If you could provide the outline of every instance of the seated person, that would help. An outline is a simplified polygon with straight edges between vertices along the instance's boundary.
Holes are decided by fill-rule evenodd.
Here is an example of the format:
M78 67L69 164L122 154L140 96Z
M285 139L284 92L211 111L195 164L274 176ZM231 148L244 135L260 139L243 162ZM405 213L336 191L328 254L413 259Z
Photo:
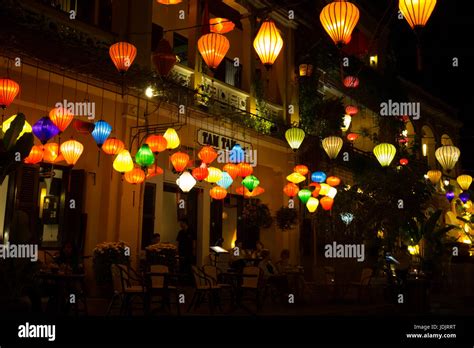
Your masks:
M156 232L157 233L154 233L151 240L151 244L149 245L152 245L160 243L161 239L161 235L160 234Z
M251 257L254 259L263 259L262 252L264 249L264 245L261 241L257 241L256 244L256 249L252 252Z
M79 261L79 253L76 248L72 242L66 242L63 246L59 253L55 258L56 263L62 268L73 273L82 273L82 266Z
M265 279L267 279L272 276L274 276L278 274L278 272L277 268L273 264L270 257L270 251L267 249L263 249L261 253L262 260L260 262L258 266L262 271Z
M290 255L290 251L287 249L283 249L281 252L279 261L277 261L276 266L279 273L284 273L290 269L294 268L293 267L289 262Z

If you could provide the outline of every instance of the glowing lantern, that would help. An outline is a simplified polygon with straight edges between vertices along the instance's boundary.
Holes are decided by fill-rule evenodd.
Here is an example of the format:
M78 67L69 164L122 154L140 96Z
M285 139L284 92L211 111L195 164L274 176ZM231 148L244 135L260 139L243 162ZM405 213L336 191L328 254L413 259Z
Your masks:
M324 196L328 194L330 190L331 186L325 183L321 183L320 186L320 190L319 194Z
M428 179L435 185L436 184L440 181L442 174L442 172L438 170L431 170L427 172Z
M436 0L399 0L399 9L403 16L407 21L412 29L419 27L424 27L429 19L434 9L436 4Z
M222 177L222 172L220 169L213 167L209 167L208 170L208 175L206 179L205 180L210 183L217 183Z
M221 34L225 34L231 31L235 28L235 24L231 21L225 18L211 18L209 21L210 27L210 31L214 33Z
M135 156L135 161L139 166L143 167L147 167L153 164L155 161L154 155L148 144L143 144L138 151Z
M183 1L181 0L157 0L158 3L165 5L172 5L179 4Z
M14 115L12 116L3 122L2 127L3 132L5 133L10 127L12 122L16 119L17 115ZM32 131L32 127L25 119L24 124L22 130L18 136L17 139L21 138L22 135L26 133L31 133Z
M162 38L159 42L155 50L152 54L152 60L155 67L158 72L161 76L167 76L177 62L177 58L172 49L170 43L166 39Z
M324 139L323 138L322 144L325 151L329 157L331 159L335 159L338 155L343 145L343 141L344 140L339 137L331 136Z
M236 177L239 176L240 170L239 166L235 164L230 163L225 165L224 164L223 170L229 174L234 181Z
M296 128L289 128L285 133L285 137L289 145L294 151L298 149L301 145L305 137L305 133L302 129Z
M343 83L346 88L357 88L359 85L359 80L357 77L351 76L346 76L348 77L344 78Z
M321 197L320 203L323 209L327 211L331 210L334 202L334 199L327 196L326 196L322 198Z
M358 134L354 133L350 133L347 135L347 139L352 142L356 140L358 140L356 139L360 136Z
M303 189L298 192L298 197L303 204L305 204L307 203L309 199L312 195L311 191L307 189Z
M435 154L436 158L443 168L444 170L449 171L455 166L460 156L460 151L457 147L453 146L442 146L436 150Z
M469 175L461 175L457 177L457 181L462 190L467 191L469 188L473 180L473 178Z
M36 164L40 162L43 158L43 154L44 150L43 151L43 146L39 145L34 145L31 149L29 154L24 160L25 163L30 164Z
M163 169L158 166L155 164L154 164L147 168L147 171L146 178L150 178L155 176L163 174Z
M401 158L399 162L401 165L406 166L409 162L410 161L406 158Z
M324 7L320 15L320 20L324 28L336 45L340 47L350 42L352 32L356 25L359 19L359 10L355 5L347 1L336 0Z
M307 208L310 213L314 213L317 209L319 205L319 201L317 198L311 197L310 197L307 202L306 205Z
M49 143L45 145L44 146L43 160L46 162L53 163L57 163L63 160L63 155L59 153L59 144L55 143Z
M343 118L343 126L341 128L342 131L345 132L349 129L350 126L352 121L352 117L349 115L344 115Z
M74 117L74 116L68 109L61 107L56 107L58 108L53 108L49 113L49 117L51 121L55 124L58 129L62 132L69 126L72 121Z
M119 72L123 74L129 69L133 62L137 54L137 50L135 46L129 43L125 42L119 42L112 45L109 50L109 54L115 66Z
M317 171L312 173L311 178L312 181L317 183L321 183L325 182L327 177L325 173L320 171Z
M203 164L202 166L194 168L192 171L192 175L196 180L201 181L207 178L209 173L207 166L206 166Z
M254 175L250 175L243 179L242 184L244 186L251 192L260 184L260 182L257 177L253 176Z
M335 187L330 187L328 193L327 192L326 196L331 198L334 199L338 191L337 190Z
M345 111L348 115L353 116L357 114L358 113L358 109L357 106L352 105L348 105L347 107L346 105Z
M124 176L126 181L131 184L135 185L143 183L145 181L146 175L144 171L140 168L135 168L130 171L126 172Z
M150 147L151 151L155 154L157 154L166 150L168 145L167 141L164 136L160 135L151 135L146 138L145 143Z
M172 164L176 172L182 172L187 166L190 159L188 154L181 152L175 152L170 158Z
M222 200L227 196L227 192L225 188L218 186L214 186L210 191L210 195L213 199L218 200Z
M10 79L0 79L0 106L2 109L6 109L13 101L18 94L20 90L20 88L19 84L14 81Z
M299 67L299 76L302 77L311 76L313 72L313 65L311 64L300 64Z
M283 46L283 40L273 20L265 20L262 24L254 40L253 45L261 61L267 68L273 65L279 54Z
M339 185L341 181L340 178L339 178L335 176L331 176L326 179L326 183L331 186L334 187Z
M239 144L235 144L231 150L230 153L229 157L229 161L232 163L239 163L244 162L245 158L245 153L241 146Z
M310 187L314 187L313 191L312 192L312 196L314 197L318 197L319 194L321 189L321 185L318 183L317 183L314 182L309 184Z
M256 197L264 193L265 191L262 187L258 186L251 192L248 191L248 190L245 192L245 196L250 198L251 197Z
M241 196L245 195L247 198L250 193L247 188L243 187L245 186L240 186L236 189L236 193L239 195L243 195Z
M210 146L205 146L199 151L198 156L201 161L206 164L210 164L211 163L216 159L218 155L216 151Z
M454 199L455 195L454 192L450 191L446 193L446 197L449 201L450 202Z
M91 134L94 129L95 126L94 123L82 121L76 119L75 121L74 119L73 125L77 132L81 133L82 134Z
M387 143L382 143L378 145L373 149L373 152L379 162L382 166L382 167L386 167L390 165L390 164L394 158L396 153L396 149L394 145Z
M202 36L198 41L198 49L201 55L210 69L216 69L224 58L230 46L229 40L224 36L220 34L214 33L210 33Z
M296 172L294 172L286 177L287 181L292 182L290 183L298 184L306 180L305 176L302 175Z
M124 173L132 171L134 167L133 161L131 156L128 150L122 150L117 156L114 161L113 163L113 167L116 171L121 173L124 174Z
M190 173L186 171L187 172L182 173L176 181L176 183L180 188L183 192L188 192L192 190L192 189L196 184L197 183L195 179Z
M104 142L102 146L102 150L107 154L112 155L116 155L122 151L125 147L124 143L120 140L114 137L110 137L112 138L109 138Z
M464 192L459 195L459 199L464 203L467 203L465 202L469 201L470 197L469 193L465 192Z
M84 149L84 146L79 142L75 140L69 140L61 144L60 149L61 152L66 162L70 165L74 166L80 157Z
M168 128L163 136L166 139L167 143L167 149L171 149L169 150L176 149L180 144L180 142L179 137L175 129L171 128Z
M100 120L95 123L94 129L91 134L97 144L97 145L100 149L109 136L112 130L112 126L105 121L101 120Z
M40 140L43 145L50 139L57 135L60 131L53 123L49 118L50 117L42 117L42 118L38 120L34 125L33 123L32 130L33 134Z
M298 173L304 176L308 174L309 170L307 166L305 165L298 165L294 167L294 172Z
M253 168L249 163L245 163L243 162L238 164L239 170L239 176L243 178L244 178L252 174L253 172Z
M285 194L286 195L291 198L295 197L297 195L299 191L299 189L297 185L293 183L288 183L284 186L283 191Z
M233 181L232 177L226 172L224 171L222 174L221 178L217 183L217 185L222 187L226 189L232 185Z

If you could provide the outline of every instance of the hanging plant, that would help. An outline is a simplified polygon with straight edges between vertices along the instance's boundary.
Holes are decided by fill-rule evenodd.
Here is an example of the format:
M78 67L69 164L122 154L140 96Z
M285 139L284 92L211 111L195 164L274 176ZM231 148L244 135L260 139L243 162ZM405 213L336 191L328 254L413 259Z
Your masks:
M242 214L242 218L243 222L247 227L261 228L268 228L273 224L273 219L271 215L270 210L267 205L260 202L260 200L249 200L244 206Z
M296 210L291 208L286 207L282 207L277 211L276 216L276 221L279 228L284 231L292 229L295 224L297 223L298 215Z

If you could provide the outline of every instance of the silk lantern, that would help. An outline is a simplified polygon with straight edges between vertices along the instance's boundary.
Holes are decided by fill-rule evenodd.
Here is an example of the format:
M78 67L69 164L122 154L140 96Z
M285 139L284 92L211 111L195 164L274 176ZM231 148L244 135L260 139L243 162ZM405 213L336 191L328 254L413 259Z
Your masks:
M180 144L180 142L179 137L175 129L171 128L168 128L163 136L166 139L167 143L167 149L171 149L169 150L176 149Z
M244 178L252 174L253 172L253 167L248 163L243 162L238 164L239 170L239 176L243 178Z
M467 191L469 188L473 180L473 178L469 175L461 175L457 177L457 181L462 190Z
M222 177L222 172L220 169L213 167L209 167L208 170L208 175L206 179L205 180L210 183L217 183Z
M234 181L236 177L239 176L240 170L239 166L235 164L229 163L225 165L224 164L223 170L229 174Z
M196 180L190 173L186 171L180 175L176 181L176 183L183 192L188 192L192 190L192 188L197 184Z
M213 162L217 157L218 155L214 148L210 146L205 146L199 151L198 155L199 159L204 163L208 165L209 164Z
M437 0L399 0L399 9L403 16L405 18L412 29L424 27L429 19L435 7Z
M145 143L148 144L152 152L156 155L161 152L165 151L167 148L168 143L165 137L161 135L151 135L146 138Z
M332 159L336 159L343 145L343 141L341 137L331 136L324 139L323 138L322 144L325 151L331 160Z
M115 66L120 73L123 74L129 69L133 62L137 54L137 50L135 46L129 43L125 42L118 42L110 46L109 50L109 54L112 61Z
M327 197L328 196L321 198L320 203L323 209L327 211L331 210L334 202L333 198Z
M317 209L319 205L319 201L317 198L311 197L310 197L307 202L306 205L307 208L310 213L314 213Z
M222 174L221 178L217 183L217 185L222 187L226 189L226 190L232 185L233 181L232 177L226 172L224 171Z
M325 173L321 171L317 171L312 173L311 178L312 181L317 183L321 183L325 182L327 177Z
M218 200L223 200L227 195L227 190L222 187L218 186L214 186L210 191L210 195L213 199Z
M339 178L335 176L331 176L326 179L326 183L331 186L334 187L339 185L341 181L340 178Z
M192 171L192 175L196 180L201 181L206 179L209 173L207 166L204 164L199 167L194 168Z
M210 27L210 31L214 33L221 34L225 34L233 30L235 26L235 24L231 21L225 18L211 18L209 21Z
M40 118L34 125L33 123L32 130L33 134L38 138L43 145L50 139L57 135L60 131L49 118L48 116Z
M253 176L254 175L250 175L243 179L242 184L244 186L251 192L260 184L260 182L257 177Z
M291 183L288 183L284 186L283 191L288 197L292 198L294 197L298 194L299 190L298 186L296 184L289 182Z
M69 140L61 144L60 149L61 152L66 162L70 165L74 166L80 157L83 152L84 148L84 146L79 142L75 140Z
M146 175L144 171L140 168L135 168L125 173L124 177L127 182L134 185L140 184L144 182L146 178Z
M151 166L155 161L154 155L148 144L143 144L137 152L135 156L135 161L138 165L142 167L142 168Z
M125 147L125 144L120 140L114 137L110 137L104 142L102 146L102 150L107 154L112 155L116 155L122 151Z
M298 192L298 197L303 204L306 204L311 196L312 194L310 190L307 189L303 189Z
M435 156L438 161L441 165L444 170L449 171L454 168L454 167L459 159L460 155L460 151L457 147L453 146L442 146L435 151Z
M268 68L273 65L279 54L283 46L283 40L273 20L265 20L262 24L254 40L253 44L254 48L258 55L262 63Z
M6 109L13 101L18 94L20 90L20 88L19 84L14 81L10 79L6 78L7 79L0 79L0 106L2 109Z
M382 143L374 147L373 152L379 162L382 166L383 167L388 167L394 158L396 153L396 149L394 145L387 143Z
M309 170L307 166L305 165L298 165L294 167L294 172L298 173L304 176L308 174Z
M112 126L105 121L101 120L100 120L96 122L95 123L94 129L91 134L95 141L98 147L101 148L102 146L109 136L112 130Z
M320 14L320 20L323 27L337 46L340 47L350 42L352 32L356 25L359 19L359 11L357 7L350 2L342 0L336 0L324 7Z
M205 61L209 68L216 69L225 57L230 47L230 43L228 39L224 36L220 34L214 33L206 34L199 38L198 43L198 49L204 61Z
M58 129L62 132L69 126L72 121L74 117L74 116L67 108L61 107L57 107L52 109L49 113L49 117L51 121L55 124Z
M124 174L124 173L132 171L134 167L133 161L129 151L124 149L118 154L113 163L113 167L116 171L121 173Z
M31 149L28 156L24 159L24 162L28 164L36 164L42 161L43 157L44 150L42 145L34 145Z
M176 172L182 172L186 168L188 164L190 159L188 154L181 152L175 152L170 158L172 164Z
M298 184L306 180L306 177L296 172L294 172L286 177L287 181L292 182L290 183Z
M430 180L433 185L437 184L440 180L442 176L442 172L438 170L431 170L427 172L428 179Z
M300 147L305 137L305 133L302 129L293 127L295 128L293 128L288 129L285 133L285 137L290 147L295 151Z

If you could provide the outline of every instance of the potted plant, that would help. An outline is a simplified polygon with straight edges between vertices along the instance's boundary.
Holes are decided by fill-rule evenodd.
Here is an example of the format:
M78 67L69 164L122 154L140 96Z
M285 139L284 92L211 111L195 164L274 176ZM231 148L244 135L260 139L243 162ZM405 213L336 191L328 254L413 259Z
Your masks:
M96 279L98 283L112 282L111 264L129 264L129 254L130 248L122 241L118 242L104 242L97 245L93 251L93 266L95 274Z
M284 231L292 229L295 223L297 222L298 216L296 209L285 207L283 206L277 211L276 216L276 221L279 228Z
M152 265L156 264L163 265L167 266L169 270L173 270L176 265L177 247L171 243L167 243L162 242L155 244L151 245L145 248L146 252L146 260L148 265Z
M197 106L206 111L207 111L210 105L210 103L212 95L211 90L211 86L207 84L200 84L195 92L195 101Z

